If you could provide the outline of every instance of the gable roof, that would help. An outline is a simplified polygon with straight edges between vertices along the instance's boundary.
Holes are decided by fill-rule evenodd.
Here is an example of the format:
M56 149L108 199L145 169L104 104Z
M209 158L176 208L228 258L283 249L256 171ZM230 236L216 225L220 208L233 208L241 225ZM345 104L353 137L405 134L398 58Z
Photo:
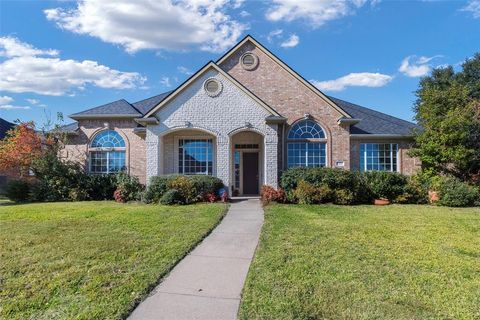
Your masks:
M74 123L67 124L62 126L58 128L58 131L69 134L72 133L76 133L76 132L78 129L78 122L72 122Z
M212 61L208 63L183 83L174 90L167 95L164 99L148 112L144 115L144 119L150 117L151 115L159 110L184 90L192 83L202 75L209 70L213 69L223 76L235 85L242 91L249 96L259 104L273 115L280 116L280 114L278 113L259 98L234 78L230 75L221 69L217 64Z
M246 43L250 42L256 46L260 50L268 56L290 74L298 80L305 86L312 91L322 99L328 104L335 109L346 118L353 118L350 114L344 110L333 101L326 95L299 74L280 59L274 54L256 40L250 35L248 35L244 38L236 45L228 51L221 57L215 62L219 65L225 61L241 47Z
M411 122L406 121L389 115L336 98L330 96L328 97L355 118L361 119L360 122L350 127L350 134L356 134L387 135L411 136L414 130L421 130L420 126Z
M172 89L171 91L165 92L155 96L142 100L141 100L131 104L144 115L146 114L157 105L171 93L174 91Z
M16 125L14 124L9 122L1 118L0 119L0 140L5 138L6 134L6 132L13 128Z
M109 103L96 107L77 113L70 115L70 118L77 120L78 119L92 118L111 117L132 118L139 117L143 115L133 106L124 99L121 99L116 101Z

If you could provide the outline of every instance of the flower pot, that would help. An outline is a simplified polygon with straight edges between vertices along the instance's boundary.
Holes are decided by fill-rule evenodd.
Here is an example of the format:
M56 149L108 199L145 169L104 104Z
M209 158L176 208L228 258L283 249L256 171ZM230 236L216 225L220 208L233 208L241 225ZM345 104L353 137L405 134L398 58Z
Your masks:
M428 193L428 198L430 203L434 203L438 201L439 200L439 196L437 191L429 190Z
M378 199L375 199L374 201L374 205L389 205L390 203L391 202L387 199L382 198Z

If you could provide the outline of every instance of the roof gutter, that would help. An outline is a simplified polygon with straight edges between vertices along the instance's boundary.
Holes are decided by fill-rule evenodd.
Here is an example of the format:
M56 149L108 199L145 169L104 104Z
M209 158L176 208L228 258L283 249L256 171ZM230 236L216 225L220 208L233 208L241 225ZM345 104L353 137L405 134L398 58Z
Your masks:
M362 120L361 119L353 118L347 118L343 117L339 119L338 119L337 123L340 125L342 124L353 125L358 123Z
M353 140L374 139L413 139L415 135L410 135L390 134L350 134L350 138Z
M280 116L270 115L265 118L265 123L268 124L278 124L285 123L287 120L287 118Z
M159 124L159 120L155 117L150 117L146 118L135 118L134 121L142 125L155 125Z
M107 119L111 118L120 119L130 119L135 118L141 116L141 114L72 114L74 115L69 115L69 117L75 120L92 119Z

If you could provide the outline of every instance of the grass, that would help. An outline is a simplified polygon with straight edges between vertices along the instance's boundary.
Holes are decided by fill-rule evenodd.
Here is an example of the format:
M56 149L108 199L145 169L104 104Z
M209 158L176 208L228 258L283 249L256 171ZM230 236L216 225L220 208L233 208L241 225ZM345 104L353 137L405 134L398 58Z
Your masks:
M266 219L260 242L244 288L239 319L480 319L480 208L459 209L425 206L355 206L349 207L329 205L316 206L273 205L266 207Z
M0 318L7 319L116 319L124 317L177 262L219 222L225 209L223 204L203 204L177 207L135 204L119 204L112 202L77 202L73 203L60 203L9 205L0 205Z

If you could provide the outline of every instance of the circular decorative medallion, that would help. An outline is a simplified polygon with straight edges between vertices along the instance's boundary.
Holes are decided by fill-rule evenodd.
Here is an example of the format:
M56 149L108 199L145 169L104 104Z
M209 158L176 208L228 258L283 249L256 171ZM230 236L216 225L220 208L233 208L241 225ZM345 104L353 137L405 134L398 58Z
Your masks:
M214 78L208 78L204 83L204 89L207 94L208 95L212 97L218 96L221 92L223 88L223 86L221 82L218 79Z
M250 52L245 52L240 58L240 62L242 66L245 70L251 70L255 69L258 65L259 61L257 56L254 54Z

